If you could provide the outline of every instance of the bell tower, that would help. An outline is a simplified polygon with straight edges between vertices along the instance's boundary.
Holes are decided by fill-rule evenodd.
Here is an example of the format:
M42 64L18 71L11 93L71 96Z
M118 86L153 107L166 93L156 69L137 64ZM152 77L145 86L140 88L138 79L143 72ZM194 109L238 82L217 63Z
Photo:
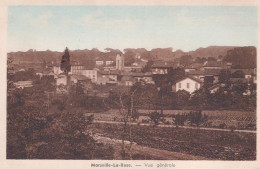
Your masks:
M116 70L123 70L124 68L124 56L121 54L122 55L118 54L117 53L116 60Z

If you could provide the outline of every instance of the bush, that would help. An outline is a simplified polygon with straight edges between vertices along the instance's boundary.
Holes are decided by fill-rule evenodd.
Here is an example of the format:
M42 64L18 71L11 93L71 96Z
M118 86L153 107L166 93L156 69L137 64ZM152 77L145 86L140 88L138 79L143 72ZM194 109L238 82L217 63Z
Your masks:
M231 132L235 132L233 131L237 128L236 127L232 125L231 127L230 125Z
M149 123L149 120L143 119L142 118L142 123Z
M256 128L256 124L250 123L248 124L247 124L245 128L248 129L255 130Z
M215 126L212 125L212 121L208 122L207 122L203 125L206 127L210 127L210 128Z
M198 127L200 124L204 123L208 120L208 116L207 115L203 115L201 111L191 111L188 116L188 120L189 120L191 125L194 124Z
M164 124L169 125L170 125L170 122L169 121L165 121Z
M224 123L220 123L222 124L219 124L218 128L223 129L224 129L228 126Z
M185 114L176 114L178 115L174 115L172 116L173 122L173 124L177 125L175 126L178 127L179 125L183 126L185 122L188 118L189 117Z
M163 116L162 112L160 113L156 111L149 113L148 117L149 116L150 117L150 121L154 123L156 125L158 125L160 121L162 122L166 120L163 118Z

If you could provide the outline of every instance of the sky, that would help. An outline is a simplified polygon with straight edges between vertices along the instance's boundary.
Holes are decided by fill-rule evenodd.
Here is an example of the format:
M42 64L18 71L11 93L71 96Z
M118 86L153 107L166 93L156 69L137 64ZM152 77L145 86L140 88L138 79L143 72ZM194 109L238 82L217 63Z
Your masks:
M216 45L219 46L257 46L257 7L243 6L230 7L226 6L126 6L9 6L8 11L8 34L7 40L8 52L25 51L32 49L39 51L51 50L56 51L64 51L66 45L70 50L81 49L88 49L97 48L102 51L106 48L122 49L129 48L145 48L149 50L156 48L165 48L172 47L174 51L178 49L185 51L190 51L198 48Z

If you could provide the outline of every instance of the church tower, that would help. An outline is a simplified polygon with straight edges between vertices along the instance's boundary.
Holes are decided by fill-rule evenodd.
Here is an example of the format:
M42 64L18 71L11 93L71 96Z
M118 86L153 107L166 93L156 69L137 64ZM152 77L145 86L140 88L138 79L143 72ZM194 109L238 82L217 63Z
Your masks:
M123 55L117 54L116 59L116 69L119 70L123 70L124 68L124 56Z

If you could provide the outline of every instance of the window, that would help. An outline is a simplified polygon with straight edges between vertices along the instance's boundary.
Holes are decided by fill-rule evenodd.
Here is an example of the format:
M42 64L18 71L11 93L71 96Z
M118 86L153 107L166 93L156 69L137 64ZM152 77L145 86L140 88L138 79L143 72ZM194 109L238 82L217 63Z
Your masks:
M195 83L195 88L198 89L198 83Z
M190 86L189 82L188 84L187 82L187 88L191 87Z
M181 88L181 83L179 83L179 88Z

